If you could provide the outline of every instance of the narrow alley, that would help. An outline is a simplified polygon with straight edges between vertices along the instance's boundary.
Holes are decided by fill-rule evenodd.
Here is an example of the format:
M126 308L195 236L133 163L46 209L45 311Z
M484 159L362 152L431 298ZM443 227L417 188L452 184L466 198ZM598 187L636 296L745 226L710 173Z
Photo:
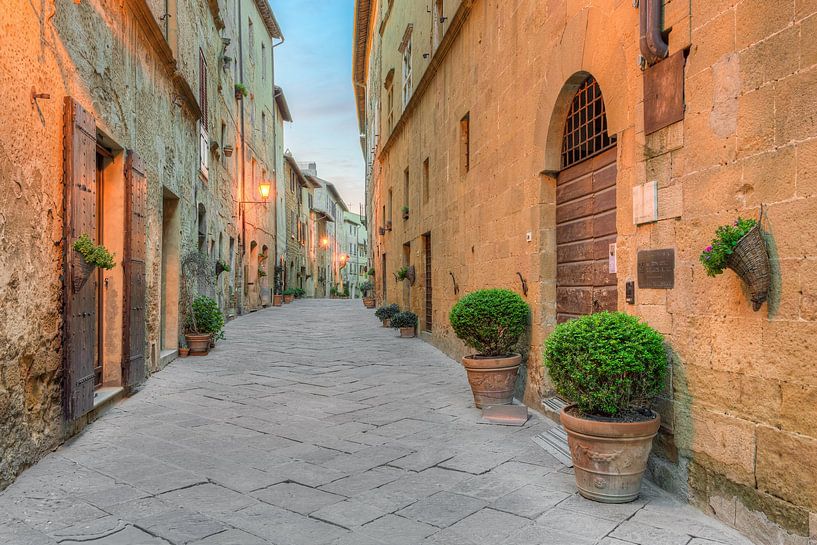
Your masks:
M641 498L633 503L610 506L578 497L571 472L530 440L552 423L534 413L524 428L482 424L460 365L420 340L398 338L356 300L302 300L286 307L263 310L230 322L223 342L206 357L179 359L148 381L141 392L119 403L87 429L24 473L0 497L0 542L21 545L157 545L161 544L234 545L375 545L588 544L701 545L750 543L732 531L645 481Z

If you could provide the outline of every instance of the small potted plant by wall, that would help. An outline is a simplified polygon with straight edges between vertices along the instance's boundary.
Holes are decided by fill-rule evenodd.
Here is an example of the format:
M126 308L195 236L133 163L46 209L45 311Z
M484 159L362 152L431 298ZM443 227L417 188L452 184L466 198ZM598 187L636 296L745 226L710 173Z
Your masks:
M76 239L72 247L74 251L72 258L72 285L75 292L80 290L86 282L94 268L101 268L109 270L115 267L114 255L109 252L103 245L96 245L86 233Z
M394 273L394 277L397 282L407 279L408 275L409 268L406 266L402 266Z
M183 358L188 356L189 354L189 348L184 344L182 344L179 348L178 353L179 351L179 356Z
M305 291L305 290L299 287L293 289L294 296L296 299L300 299L304 297L306 292Z
M463 357L462 362L466 370L476 407L511 404L521 358L514 350L520 338L526 331L530 312L528 304L515 292L505 289L484 289L467 294L456 303L450 312L449 319L455 334L467 345L476 350L476 354Z
M408 220L409 218L409 207L407 206L403 206L401 210L402 213L402 217L404 220Z
M391 328L399 329L400 337L407 338L413 338L416 334L416 328L418 323L418 319L417 315L409 311L403 311L396 314L391 318L390 322Z
M379 308L375 312L375 316L382 321L383 327L389 327L391 318L395 316L400 310L397 304L391 304L389 305L385 305Z
M719 227L711 244L704 249L699 258L709 276L714 277L724 272L726 268L732 269L747 286L750 292L754 311L759 310L767 297L771 282L770 263L766 244L761 232L759 222L753 219L738 218L733 224Z
M185 341L191 355L198 356L207 354L215 336L220 335L224 326L224 318L216 302L210 297L199 295L192 301L190 309L185 318Z
M282 306L283 302L283 283L282 278L283 268L279 265L274 266L273 293L273 306L278 307Z
M248 91L245 85L240 83L236 83L234 89L235 93L235 97L237 100L241 100L248 95Z
M295 294L293 289L289 288L287 288L287 289L283 291L283 299L285 304L288 304L293 302Z
M216 263L216 274L217 276L224 272L228 272L231 270L230 265L223 260L219 259Z
M371 280L367 280L360 284L360 288L362 295L362 301L366 309L373 309L376 305L374 297L371 294L373 287Z
M660 417L648 407L664 387L667 364L667 355L662 336L637 318L620 312L600 312L559 324L546 341L544 361L557 392L573 402L562 410L560 418L567 433L578 490L584 498L607 503L625 503L637 498L654 437L660 427Z

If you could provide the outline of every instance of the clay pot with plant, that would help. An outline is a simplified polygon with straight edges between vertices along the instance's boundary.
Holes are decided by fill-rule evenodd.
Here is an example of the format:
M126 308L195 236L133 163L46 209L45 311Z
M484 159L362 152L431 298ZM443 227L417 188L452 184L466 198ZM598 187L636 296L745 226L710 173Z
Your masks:
M407 206L403 206L401 210L402 214L402 217L404 221L409 219L409 207Z
M283 302L286 304L292 303L295 297L295 293L293 289L287 288L289 289L284 290L282 296L283 294Z
M185 325L185 339L191 355L206 355L211 347L214 347L216 339L223 338L223 330L225 322L224 317L218 306L217 302L211 298L200 294L193 300L190 313L187 317Z
M398 305L394 304L386 305L379 308L375 311L375 316L381 320L383 327L390 327L390 321L396 314L400 312Z
M412 338L416 336L416 330L418 322L418 318L417 315L409 311L405 311L396 313L390 320L390 326L395 329L399 329L400 337L405 338Z
M188 357L189 353L189 348L185 346L181 346L180 348L179 346L179 356L183 358Z
M585 498L606 503L625 503L637 499L653 440L660 426L660 417L648 407L664 387L667 364L667 354L663 338L659 333L635 317L621 312L600 312L563 323L557 326L545 343L544 362L557 392L573 403L562 409L560 417L567 434L578 490Z
M283 267L279 265L274 266L273 289L273 306L278 307L282 306L283 302L283 278L282 280L283 272Z
M522 356L514 350L528 326L530 311L528 304L515 292L505 289L484 289L467 294L456 303L450 312L449 319L455 334L468 346L476 350L476 354L466 356L462 358L477 409L491 405L511 405Z
M370 309L375 308L376 304L375 299L371 294L373 288L373 284L371 280L367 280L360 284L360 290L362 294L362 301L366 309Z

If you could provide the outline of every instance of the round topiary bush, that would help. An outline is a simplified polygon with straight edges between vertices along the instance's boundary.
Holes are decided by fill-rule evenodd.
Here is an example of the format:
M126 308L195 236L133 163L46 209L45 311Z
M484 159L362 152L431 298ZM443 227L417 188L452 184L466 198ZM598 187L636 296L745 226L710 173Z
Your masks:
M505 289L484 289L466 295L455 304L450 313L449 319L456 335L468 345L475 349L479 355L493 357L509 355L526 329L530 312L528 304L515 292Z
M544 356L545 364L558 393L575 403L583 415L617 416L628 410L646 407L663 389L667 363L667 357L662 335L636 317L620 312L601 312L559 324L546 342Z

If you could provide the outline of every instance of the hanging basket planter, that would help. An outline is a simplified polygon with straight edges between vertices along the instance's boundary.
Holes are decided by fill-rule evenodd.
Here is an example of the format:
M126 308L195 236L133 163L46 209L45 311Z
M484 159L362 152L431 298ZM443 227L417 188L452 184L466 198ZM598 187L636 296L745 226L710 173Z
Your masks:
M735 272L747 286L751 294L753 310L758 311L767 299L771 279L769 258L766 244L761 232L759 224L757 224L745 235L739 240L732 253L727 259L727 266Z
M74 293L78 293L83 287L96 267L92 264L88 263L78 251L74 250L72 253L72 261L71 265L72 277L72 288Z

